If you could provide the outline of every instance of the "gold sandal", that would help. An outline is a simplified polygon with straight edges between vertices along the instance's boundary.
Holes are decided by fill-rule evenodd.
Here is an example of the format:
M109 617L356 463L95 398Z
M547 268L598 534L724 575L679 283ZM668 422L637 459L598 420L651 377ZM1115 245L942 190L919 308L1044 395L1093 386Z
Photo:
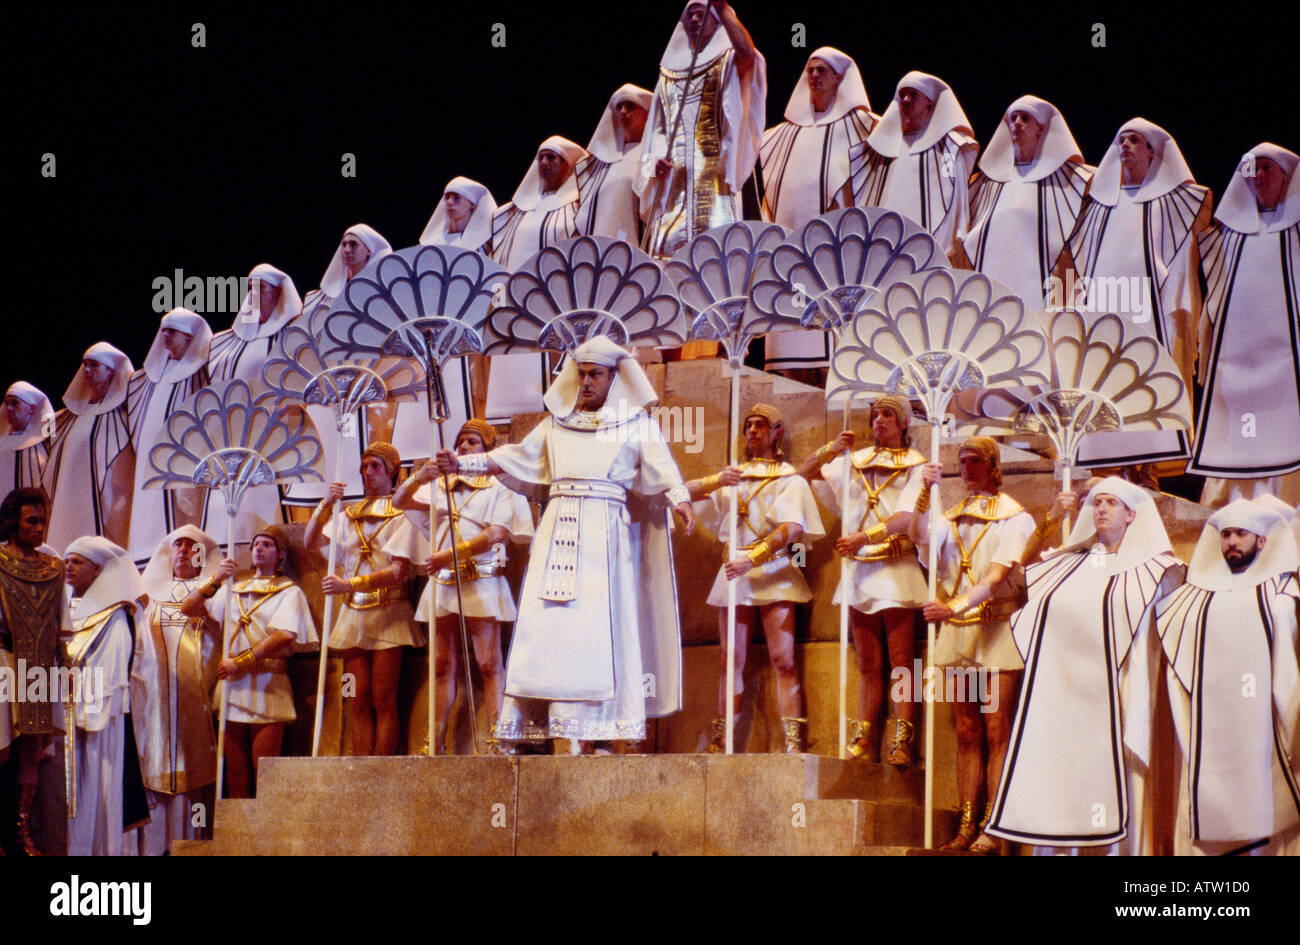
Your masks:
M972 801L962 801L960 807L960 820L958 830L952 839L938 847L939 850L952 852L967 850L975 839L978 829L975 823L973 811L974 806Z
M873 740L873 723L868 721L852 720L847 748L849 756L854 759L872 761L876 760L877 754L876 747Z
M914 740L915 730L913 723L907 720L895 717L890 719L893 724L893 735L887 760L888 764L898 767L908 767L912 765L913 761L911 746Z
M804 753L804 742L803 727L807 722L807 717L781 717L784 734L784 752L788 754Z

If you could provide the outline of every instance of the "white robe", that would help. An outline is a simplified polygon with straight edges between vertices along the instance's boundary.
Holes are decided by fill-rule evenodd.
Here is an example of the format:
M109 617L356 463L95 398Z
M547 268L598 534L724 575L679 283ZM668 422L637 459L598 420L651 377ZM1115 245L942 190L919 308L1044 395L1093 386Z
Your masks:
M963 131L952 129L931 147L914 153L906 149L895 158L887 158L873 150L865 141L852 156L854 203L859 206L876 206L893 211L917 223L932 234L941 250L950 257L957 251L960 239L967 231L970 221L970 202L968 184L978 151L978 143Z
M80 699L74 703L75 739L75 816L68 817L67 850L69 856L121 856L123 832L123 778L130 706L128 669L132 648L132 638L125 607L117 604L112 614L103 622L74 616L72 623L74 631L67 648L73 664L94 680L96 700ZM83 684L82 694L89 692Z
M744 464L738 497L739 507L748 506L748 519L738 516L737 549L752 545L765 538L783 523L791 523L802 528L801 544L824 537L825 533L810 487L788 462L773 466L759 462ZM780 602L806 603L813 597L802 572L785 549L780 549L777 556L735 579L737 605L758 606ZM730 488L720 488L692 504L700 526L715 534L725 550L729 535ZM729 598L724 560L706 602L712 606L727 607ZM768 477L775 470L775 478Z
M1238 480L1277 477L1300 470L1300 272L1300 223L1282 231L1243 235L1217 223L1200 238L1202 267L1208 287L1200 330L1202 342L1200 374L1204 389L1188 473Z
M135 473L136 454L131 445L125 403L102 412L77 415L65 408L56 415L49 459L43 471L43 484L51 499L51 510L47 541L52 547L63 549L80 537L98 535L106 537L120 545L126 545L129 530L131 489Z
M1039 180L1022 179L1022 165L1015 165L1012 178L1004 182L995 180L978 170L971 184L972 224L961 241L973 268L1013 289L1032 311L1044 309L1050 302L1048 289L1056 262L1078 216L1092 171L1082 165L1067 161L1052 174Z
M1113 312L1123 317L1129 329L1156 339L1173 357L1190 391L1196 358L1195 320L1201 307L1196 276L1196 232L1205 225L1211 197L1207 188L1185 182L1160 197L1138 202L1131 189L1120 188L1114 207L1087 199L1058 262L1058 273L1066 292L1086 290L1086 296L1074 302L1097 312ZM1076 465L1085 468L1184 459L1189 455L1188 437L1181 431L1095 433L1082 439Z
M528 542L534 531L531 511L525 498L509 489L494 477L483 477L487 485L473 489L463 484L453 486L452 494L457 514L457 541L469 542L493 524L504 527L514 542ZM480 576L473 581L462 575L461 590L465 616L514 621L517 611L505 574L507 555L505 546L495 545L473 559ZM458 612L455 579L449 567L427 581L417 607L417 619L426 622ZM443 480L436 481L430 510L436 524L436 539L431 543L434 550L446 550L452 545ZM428 535L428 514L410 513L422 519L422 529ZM428 499L428 487L421 487L422 498Z
M223 628L223 637L228 635L231 642L226 656L231 658L260 643L276 631L284 630L294 634L293 642L272 659L287 660L293 651L320 645L315 625L302 589L292 582L259 604L269 586L267 578L236 579L233 589L222 588L206 605L207 611ZM255 671L224 680L228 693L228 722L261 724L293 721L297 718L289 676L285 671ZM232 626L225 627L226 602L229 598L231 602L230 615ZM247 628L240 627L240 612L248 615Z
M844 534L853 534L885 522L896 512L913 509L922 489L921 466L925 458L911 448L901 453L871 446L853 452L849 486L849 513L840 513L845 460L841 455L821 467L822 479L813 483L813 489L823 502L841 516ZM920 608L928 598L928 586L915 550L907 555L870 561L850 559L847 570L848 604L866 615L896 608ZM845 600L845 585L842 579L837 585L832 603L839 604ZM865 480L876 496L875 508L868 512Z
M1116 556L1097 548L1064 553L1028 569L1029 603L1012 619L1013 633L1025 663L1024 680L1001 780L987 832L1012 841L1047 846L1106 847L1131 837L1138 842L1149 740L1152 623L1155 602L1181 582L1185 568L1170 554L1160 553L1124 571L1115 571Z
M640 244L640 207L635 185L642 168L640 142L628 143L617 161L608 164L592 155L579 162L575 172L580 194L577 227L579 232L586 235L601 236L622 240L634 245Z
M198 371L179 381L151 381L144 369L138 370L129 383L126 402L132 443L137 457L131 512L129 542L126 546L137 566L146 564L163 538L177 527L188 524L198 525L203 520L205 491L202 487L174 489L146 489L144 483L156 474L148 458L155 441L164 433L169 416L208 382L206 371L201 366Z
M1300 589L1292 572L1241 590L1211 592L1187 583L1159 604L1157 622L1169 667L1169 694L1181 754L1178 827L1174 840L1176 854L1221 853L1246 846L1255 841L1295 832L1300 825L1300 787L1297 783L1296 755L1300 742L1300 668L1297 664L1297 600Z
M387 498L368 500L369 509L381 515L352 518L344 508L337 523L332 519L324 526L323 534L326 545L334 540L336 524L338 528L337 573L346 579L383 570L400 557L416 566L423 558L420 537L417 529L406 514L387 515L393 510ZM328 647L339 650L357 647L367 649L386 649L398 646L421 646L425 641L415 623L407 585L385 591L396 598L377 606L365 606L364 594L338 595L336 609L338 616L334 626L329 632ZM362 534L370 547L371 555L363 557Z
M657 425L639 408L627 420L597 428L575 429L549 415L520 443L496 448L488 456L519 482L552 486L552 494L539 525L521 591L519 611L507 664L506 697L498 726L503 738L513 740L554 737L585 740L644 739L646 718L676 712L681 706L681 658L676 593L667 534L661 526L666 512L650 510L636 522L637 509L620 500L624 492L653 497L665 493L671 505L688 498L677 467ZM583 480L610 491L611 497L558 493Z
M42 471L49 455L48 441L43 439L32 445L19 446L28 437L25 431L0 438L0 498L17 488L39 486L41 482ZM34 418L31 423L39 423L39 418Z
M866 108L855 108L838 120L813 126L803 126L787 121L766 131L760 149L760 164L764 190L763 217L795 231L814 218L852 204L849 151L864 142L877 120ZM769 333L765 340L765 371L827 367L830 355L830 337L827 332L806 330Z

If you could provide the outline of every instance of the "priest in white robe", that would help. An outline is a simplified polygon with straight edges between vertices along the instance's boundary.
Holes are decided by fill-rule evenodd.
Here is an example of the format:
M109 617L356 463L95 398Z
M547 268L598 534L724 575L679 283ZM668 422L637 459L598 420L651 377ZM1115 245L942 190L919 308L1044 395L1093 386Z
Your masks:
M659 76L647 121L645 152L653 174L640 180L641 209L648 229L643 246L652 256L670 257L701 232L742 219L741 190L754 168L765 123L767 65L729 4L691 0L678 20L659 66Z
M510 202L499 208L493 218L493 254L496 261L512 273L543 249L578 235L579 189L572 169L588 154L581 146L560 136L551 136L541 143L529 168ZM514 414L540 411L550 363L544 354L514 353L491 356L489 368L485 412L488 423L506 423Z
M260 385L264 363L277 352L277 344L285 328L303 312L303 303L292 279L284 272L264 262L254 267L249 274L249 289L231 328L213 335L209 349L207 369L210 384L217 385L240 378L253 387ZM252 487L245 493L235 525L235 541L244 542L250 540L258 521L281 521L280 490L274 484ZM209 490L205 515L200 527L214 532L224 541L227 535L226 506L219 490Z
M321 280L320 287L308 293L303 301L303 319L310 319L316 314L326 312L344 292L348 282L369 264L391 253L392 249L388 241L370 226L360 222L346 230ZM349 501L360 499L365 492L358 472L362 451L368 442L385 440L394 410L394 404L384 403L373 409L363 408L355 412L350 428L345 431L343 459L339 473L346 485L345 497ZM311 405L306 408L322 444L323 455L331 458L336 455L339 435L331 406ZM284 508L307 510L315 506L327 492L326 483L287 483L281 491ZM372 420L378 421L379 430L372 427ZM421 407L427 419L427 408Z
M1257 853L1300 853L1300 666L1297 659L1298 554L1287 520L1263 506L1240 498L1216 512L1207 523L1194 552L1185 584L1157 606L1157 626L1167 660L1168 692L1180 749L1177 826L1174 838L1175 855L1218 855L1246 850Z
M418 242L422 245L440 245L476 251L490 256L493 217L497 209L497 204L487 187L478 182L458 175L448 182L434 212L421 234Z
M133 370L129 357L113 346L101 341L86 350L77 374L64 394L65 409L56 414L49 455L41 482L52 500L48 541L55 548L64 547L83 535L100 535L124 544L128 538L136 458L130 439L126 404L127 386Z
M865 88L855 60L829 45L812 52L784 112L785 121L764 132L759 156L763 189L762 211L764 218L796 231L815 217L853 204L849 153L862 144L880 119L872 113ZM765 371L793 371L823 368L829 364L830 336L825 331L797 331L777 332L766 336Z
M1092 852L1150 852L1146 773L1150 760L1150 722L1159 647L1152 627L1156 602L1182 583L1185 566L1172 555L1170 542L1151 498L1143 489L1114 476L1101 480L1089 494L1064 550L1027 570L1028 602L1012 619L1012 633L1025 665L1021 696L991 817L984 831L994 837L1045 847L1083 847Z
M0 497L16 488L40 486L43 469L49 454L49 440L54 428L55 412L48 397L36 387L24 381L16 381L7 389L0 415Z
M176 308L165 314L142 368L133 375L128 386L127 409L132 443L137 457L132 503L128 549L138 567L147 563L164 536L181 525L198 523L203 520L206 492L202 487L170 489L145 489L145 482L156 474L147 459L152 446L164 432L170 415L208 383L207 362L212 331L205 319L186 308Z
M217 758L213 695L222 644L220 624L206 616L186 617L179 609L187 597L211 579L222 558L218 542L192 525L185 525L162 537L141 576L150 602L136 633L130 682L132 718L150 813L150 823L140 830L139 852L145 855L163 855L175 840L211 836L206 823L195 822L195 804L212 811Z
M970 123L948 84L933 75L912 71L899 80L893 100L865 143L854 150L851 158L855 204L892 210L915 222L932 234L941 250L954 259L970 223L969 179L979 150Z
M1130 328L1156 339L1173 357L1189 391L1192 387L1196 356L1196 325L1201 303L1196 271L1197 261L1196 237L1210 222L1211 192L1196 183L1174 139L1163 129L1140 117L1124 123L1098 167L1077 222L1056 264L1054 288L1059 285L1063 304L1091 311L1115 313L1125 319ZM1126 465L1184 459L1190 454L1184 430L1151 433L1115 432L1093 434L1082 441L1077 464L1083 468Z
M71 597L69 610L72 634L67 643L70 666L78 672L79 690L70 701L71 728L63 741L69 783L67 850L69 856L121 856L125 829L133 829L143 817L143 793L130 715L129 667L138 617L137 604L148 595L126 551L105 538L89 536L70 543L64 556Z
M587 147L587 156L579 160L574 171L580 195L578 229L583 234L613 238L639 245L641 237L641 214L639 192L641 180L649 171L641 146L652 98L650 90L626 83L613 94Z
M961 240L966 258L958 261L1012 288L1031 310L1042 310L1052 303L1048 293L1053 269L1079 214L1092 172L1083 162L1081 151L1059 111L1051 103L1028 94L1012 102L982 155L971 183L972 224Z
M449 449L438 452L438 468L443 473L507 475L522 484L549 487L550 498L538 528L524 582L507 666L506 695L498 727L503 742L567 738L575 744L645 738L647 718L670 714L681 709L681 658L677 600L663 499L683 518L688 534L695 527L687 489L656 423L644 409L657 395L634 358L602 335L579 346L546 394L547 415L521 443L501 446L487 453L458 456Z
M1199 376L1204 388L1188 472L1208 476L1201 502L1217 507L1236 497L1273 493L1294 505L1300 497L1300 403L1300 174L1295 173L1300 155L1265 142L1251 149L1243 158L1225 192L1212 224L1198 239L1207 292L1199 326L1200 348Z

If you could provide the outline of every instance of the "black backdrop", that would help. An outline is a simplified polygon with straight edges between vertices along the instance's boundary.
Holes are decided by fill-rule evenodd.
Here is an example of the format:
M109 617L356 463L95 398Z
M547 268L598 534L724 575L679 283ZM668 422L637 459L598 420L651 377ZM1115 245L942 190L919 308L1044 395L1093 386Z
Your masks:
M611 91L626 81L653 87L658 60L681 8L676 2L528 4L492 0L449 7L337 3L270 9L181 2L164 8L76 10L41 4L10 21L8 55L11 118L7 337L0 383L23 377L43 388L57 405L85 347L105 339L125 350L139 368L157 326L153 281L180 269L189 276L240 276L263 260L289 271L303 294L316 286L344 228L359 220L373 225L397 247L415 243L448 178L460 173L483 181L501 203L509 199L540 140L556 132L586 144ZM1032 15L992 5L945 10L929 5L819 4L774 6L741 1L736 9L768 61L768 125L779 119L806 55L819 45L836 45L857 59L875 111L883 112L898 78L911 68L931 72L950 82L984 144L1009 101L1028 92L1058 105L1092 164L1098 162L1118 125L1138 113L1171 131L1200 182L1220 194L1241 153L1263 139L1296 149L1293 36L1262 10L1221 22L1161 18L1129 5L1110 10L1058 4ZM343 153L355 155L356 177L341 176ZM229 327L233 312L210 314L214 331ZM45 154L55 155L56 177L41 176ZM494 24L505 25L505 47L493 47ZM206 47L193 46L195 23L204 24ZM1105 47L1094 46L1096 23L1105 27ZM803 24L806 44L795 48L796 23Z

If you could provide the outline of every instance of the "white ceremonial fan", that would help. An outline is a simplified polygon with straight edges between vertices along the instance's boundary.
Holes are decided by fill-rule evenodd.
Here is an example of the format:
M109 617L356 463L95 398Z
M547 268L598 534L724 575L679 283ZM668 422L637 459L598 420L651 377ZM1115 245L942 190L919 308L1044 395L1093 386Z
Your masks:
M442 424L449 417L442 368L449 359L484 352L483 328L495 296L507 278L506 270L479 252L438 245L409 247L373 261L347 283L346 291L334 303L324 321L326 359L389 356L413 360L424 374L430 422L429 456L433 458L444 443ZM436 716L434 671L436 634L429 633L428 740L430 755L435 751ZM468 635L462 608L458 606L464 664L468 683L470 670ZM471 684L467 689L467 702L477 755L477 729ZM459 602L462 590L460 563L453 545L453 568ZM450 514L451 488L446 488Z
M277 405L271 392L255 392L245 380L237 379L202 389L171 414L147 457L155 474L145 482L145 488L164 488L199 485L222 492L228 517L227 558L233 555L235 521L243 494L252 486L275 483L322 481L320 443L307 412L293 405ZM222 686L217 757L217 792L221 793L228 698L227 687ZM226 620L222 656L229 653L231 622ZM226 615L231 614L231 582L226 583Z
M777 224L742 221L701 233L671 258L666 267L681 299L694 315L689 332L690 339L718 340L725 351L731 375L729 435L729 465L737 465L737 432L739 425L739 380L745 354L753 337L784 327L776 316L761 310L754 304L754 286L771 275L770 257L789 232ZM734 706L735 582L728 581L728 622L725 715L725 753L733 753ZM737 488L728 486L730 497L728 559L735 557L738 507Z
M938 269L916 274L888 287L864 310L855 316L840 337L827 382L827 398L850 397L857 391L902 395L923 402L931 428L931 460L938 461L941 425L952 397L960 391L1047 383L1047 339L1022 300L1007 287L979 273ZM933 836L933 699L926 698L926 807L925 846L931 847ZM935 598L940 519L938 485L932 485L930 505L929 598ZM928 624L927 659L933 659L936 631L934 622Z
M523 350L546 350L570 353L590 337L602 334L620 346L654 345L660 347L679 345L685 340L685 323L680 304L659 263L628 242L604 237L582 236L547 247L525 262L509 279L504 304L493 311L486 325L487 354L499 354Z

